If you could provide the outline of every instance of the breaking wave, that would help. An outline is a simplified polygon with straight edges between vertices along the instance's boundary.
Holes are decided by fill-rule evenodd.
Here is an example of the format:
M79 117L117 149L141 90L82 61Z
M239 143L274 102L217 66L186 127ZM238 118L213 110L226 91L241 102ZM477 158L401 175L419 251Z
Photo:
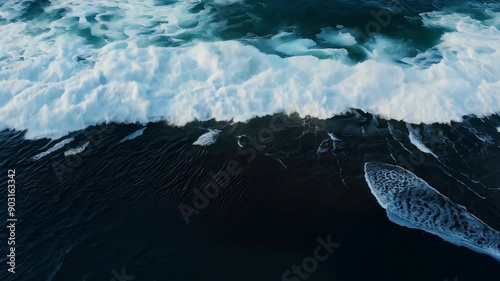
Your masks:
M0 7L0 35L2 39L0 56L0 127L27 131L26 138L59 137L95 124L108 122L145 123L163 119L175 125L183 125L190 121L210 119L244 121L253 117L282 112L326 118L357 108L385 117L416 123L460 121L464 115L486 116L500 112L500 33L499 28L500 16L497 5L482 5L482 17L450 11L425 12L417 16L422 28L433 31L444 30L439 40L428 49L381 34L372 36L367 40L357 40L356 30L341 26L325 26L314 36L306 38L296 32L287 30L274 34L247 38L223 39L220 34L228 25L228 21L215 20L216 11L222 6L234 4L238 1L216 1L209 4L195 1L183 1L160 5L156 1L120 2L102 0L92 4L66 0L59 0L41 6L39 15L26 19L23 10L34 1L26 1L15 5L10 1ZM353 53L362 53L365 59L353 60Z

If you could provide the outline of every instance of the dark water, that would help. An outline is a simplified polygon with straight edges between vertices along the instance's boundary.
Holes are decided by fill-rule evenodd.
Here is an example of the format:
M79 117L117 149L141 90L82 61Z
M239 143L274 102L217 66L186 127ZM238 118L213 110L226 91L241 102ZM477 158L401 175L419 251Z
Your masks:
M451 244L421 230L409 229L392 223L371 193L365 181L363 167L366 162L374 161L398 165L408 170L495 229L500 230L500 115L485 118L467 117L463 123L420 125L388 120L355 110L350 113L325 120L279 115L256 118L246 123L216 122L194 122L182 127L174 127L165 123L96 125L57 140L26 140L24 132L5 130L0 132L1 201L7 202L8 169L16 169L16 275L8 272L7 220L6 205L2 202L0 240L0 280L53 281L209 280L234 281L256 280L423 281L494 281L500 279L500 264L491 257ZM158 37L156 27L166 23L145 20L138 46L176 47L202 41L236 40L256 47L263 52L286 56L274 46L273 37L288 31L286 42L299 38L312 40L320 48L340 48L317 37L325 27L348 30L360 44L345 46L352 64L367 59L365 43L379 35L408 44L388 52L398 59L415 56L436 45L446 30L423 25L419 13L450 10L469 15L474 19L491 18L482 2L445 0L362 1L307 0L248 0L222 5L209 1L201 1L190 9L193 18L179 24L193 31ZM47 9L54 1L26 1L17 18L0 20L0 24L27 22L31 34L74 33L85 40L83 47L101 48L114 40L124 40L122 15L108 5L67 18L68 8ZM315 269L301 278L285 273L313 256L320 241L330 241L337 246ZM373 12L389 14L391 24L365 36L367 23L374 20ZM222 131L216 142L209 146L192 145L208 128ZM430 153L421 151L409 138L410 130L418 133ZM71 136L74 140L38 160L32 159ZM31 110L46 103L39 95L40 103L23 111L24 121L30 123ZM78 26L83 18L104 33L96 36L88 26ZM145 126L144 134L131 140L121 140ZM195 18L201 10L210 10L210 20ZM91 123L100 117L83 120L77 111L70 119ZM88 144L84 150L74 155L64 155L69 150ZM207 199L199 194L209 187L214 195ZM158 0L157 6L172 5L178 1ZM62 25L52 30L47 24L60 20ZM84 63L87 57L78 55L73 60ZM21 60L30 59L29 54L19 54ZM135 120L136 116L125 116L126 121ZM441 61L437 56L430 63Z
M124 273L134 280L282 280L283 273L313 254L318 238L331 240L340 245L306 280L382 280L386 281L427 280L498 280L500 266L493 258L448 243L423 231L408 229L392 223L372 196L364 179L363 164L369 160L399 165L408 169L494 228L500 230L499 163L500 150L499 115L481 119L469 118L462 124L412 126L420 131L424 142L439 158L422 152L409 142L407 124L396 121L387 121L365 113L355 112L325 120L277 115L254 119L247 123L203 122L176 128L162 122L148 124L143 135L125 142L119 141L143 126L112 124L92 127L72 134L74 141L37 161L30 159L59 141L23 139L24 132L4 130L0 135L0 165L3 171L2 186L6 186L6 169L15 169L17 190L16 275L6 272L6 242L2 239L1 280L119 280L115 275ZM198 191L227 171L239 171L228 177L228 182L209 203L185 221L179 206L197 207L192 200ZM206 147L191 145L206 131L202 128L216 128L222 131L216 143ZM64 157L64 152L89 141L89 146L79 154ZM340 141L332 141L327 133L333 133ZM6 198L6 188L1 188L1 198ZM0 220L6 222L6 213L2 210ZM324 150L317 152L322 142Z

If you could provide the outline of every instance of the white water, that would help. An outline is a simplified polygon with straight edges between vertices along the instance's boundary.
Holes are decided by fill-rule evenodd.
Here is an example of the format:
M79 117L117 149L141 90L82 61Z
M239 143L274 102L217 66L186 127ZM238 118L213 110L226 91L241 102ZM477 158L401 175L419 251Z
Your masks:
M460 121L463 115L473 114L483 116L500 112L500 33L498 25L500 15L484 9L491 18L481 22L466 15L443 12L422 14L423 23L431 28L445 28L449 30L434 48L424 51L416 58L400 58L405 64L394 62L394 55L387 50L401 48L401 42L380 37L366 45L370 60L355 64L349 61L346 49L319 49L331 58L321 59L308 55L318 52L313 41L301 38L276 44L275 49L293 55L285 58L261 52L256 48L237 41L203 42L182 42L180 35L202 33L210 37L211 31L221 27L210 25L210 8L195 14L187 12L194 2L184 1L168 6L155 7L152 0L130 3L101 0L91 5L80 1L58 0L46 9L53 11L63 7L70 10L60 19L48 21L42 18L37 22L13 22L0 26L0 128L27 129L26 138L59 137L91 125L107 122L146 123L153 120L165 120L178 126L194 120L210 119L244 121L256 116L282 112L325 118L357 108L385 117L416 123ZM343 45L355 44L348 33L326 29L317 37ZM180 42L176 47L142 46L160 35ZM103 41L104 47L96 47L74 32L86 29ZM2 6L0 16L4 19L15 18L14 9ZM87 21L86 16L96 14L97 23ZM442 57L439 63L429 65L428 61ZM232 1L218 1L217 4L226 4ZM115 19L107 21L105 15Z
M62 148L67 144L71 143L74 139L72 138L67 138L69 139L65 139L57 143L52 147L47 150L32 157L32 160L36 161L58 150Z
M438 157L434 152L427 147L425 145L422 141L422 137L418 129L415 129L410 126L412 125L407 124L407 128L409 132L409 138L411 143L418 148L421 152L425 153L430 154L436 158L437 159Z
M215 144L221 131L216 129L208 129L210 130L206 133L200 136L193 144L193 145L204 146L209 146Z
M420 229L440 237L450 243L460 246L464 246L477 252L489 255L500 261L500 232L493 229L462 207L440 193L414 174L400 167L383 163L367 162L365 166L365 178L372 193L378 202L387 212L388 218L395 223L410 228Z
M145 126L144 128L140 129L129 135L123 138L120 142L123 142L134 139L142 135L144 132L146 128Z

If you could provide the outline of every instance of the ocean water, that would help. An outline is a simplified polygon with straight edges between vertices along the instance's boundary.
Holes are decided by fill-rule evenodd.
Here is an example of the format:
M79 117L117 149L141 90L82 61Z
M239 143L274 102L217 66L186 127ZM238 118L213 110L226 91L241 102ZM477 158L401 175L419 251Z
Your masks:
M500 60L500 3L496 1L435 1L227 0L205 1L147 0L138 1L4 0L0 2L0 158L2 170L0 251L0 280L294 280L375 280L392 281L497 280L500 275ZM7 220L8 170L16 170L16 274L10 273ZM326 259L311 261L320 245L328 254ZM295 264L310 269L296 273ZM324 241L333 242L331 251L324 247Z
M1 48L0 73L1 92L0 127L28 131L26 138L59 138L71 132L104 122L146 123L163 119L176 126L195 120L225 120L244 121L256 116L278 113L297 113L325 119L355 108L384 117L415 123L460 121L464 115L488 116L500 110L499 88L499 2L427 1L263 1L95 1L88 3L77 1L29 1L6 1L0 8L1 19L0 35L3 39Z

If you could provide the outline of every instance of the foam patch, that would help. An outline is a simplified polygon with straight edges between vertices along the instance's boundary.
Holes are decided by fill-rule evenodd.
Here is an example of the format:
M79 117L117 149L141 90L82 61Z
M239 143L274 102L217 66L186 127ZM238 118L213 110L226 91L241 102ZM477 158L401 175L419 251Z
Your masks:
M393 222L402 226L419 229L438 236L446 241L459 246L464 246L477 252L489 255L500 261L500 233L487 225L464 208L439 192L412 173L400 167L383 163L369 162L365 164L365 178L373 194L382 208L386 209L389 219Z
M215 144L221 131L216 129L209 129L208 132L200 136L193 144L193 145L204 146L209 146Z
M351 61L345 48L320 48L312 38L302 38L296 34L288 39L283 36L273 37L269 46L275 53L265 52L240 40L219 41L216 35L224 23L212 21L215 5L229 5L235 1L217 1L198 8L198 1L181 1L159 6L152 0L136 2L101 0L91 4L79 1L61 0L51 2L42 15L31 21L13 21L16 6L1 5L1 17L8 22L0 26L0 129L8 128L27 131L26 138L57 138L92 125L109 122L142 123L163 120L175 125L183 125L190 121L210 119L244 121L254 117L281 112L327 118L357 108L388 118L418 123L461 121L464 115L486 116L500 112L500 33L498 26L500 15L485 6L485 20L476 20L467 15L449 12L433 12L420 15L428 29L443 28L447 30L436 45L414 57L407 57L402 42L380 36L359 47L366 50L369 59L358 63ZM347 32L334 32L326 27L319 37L343 45L355 43Z

